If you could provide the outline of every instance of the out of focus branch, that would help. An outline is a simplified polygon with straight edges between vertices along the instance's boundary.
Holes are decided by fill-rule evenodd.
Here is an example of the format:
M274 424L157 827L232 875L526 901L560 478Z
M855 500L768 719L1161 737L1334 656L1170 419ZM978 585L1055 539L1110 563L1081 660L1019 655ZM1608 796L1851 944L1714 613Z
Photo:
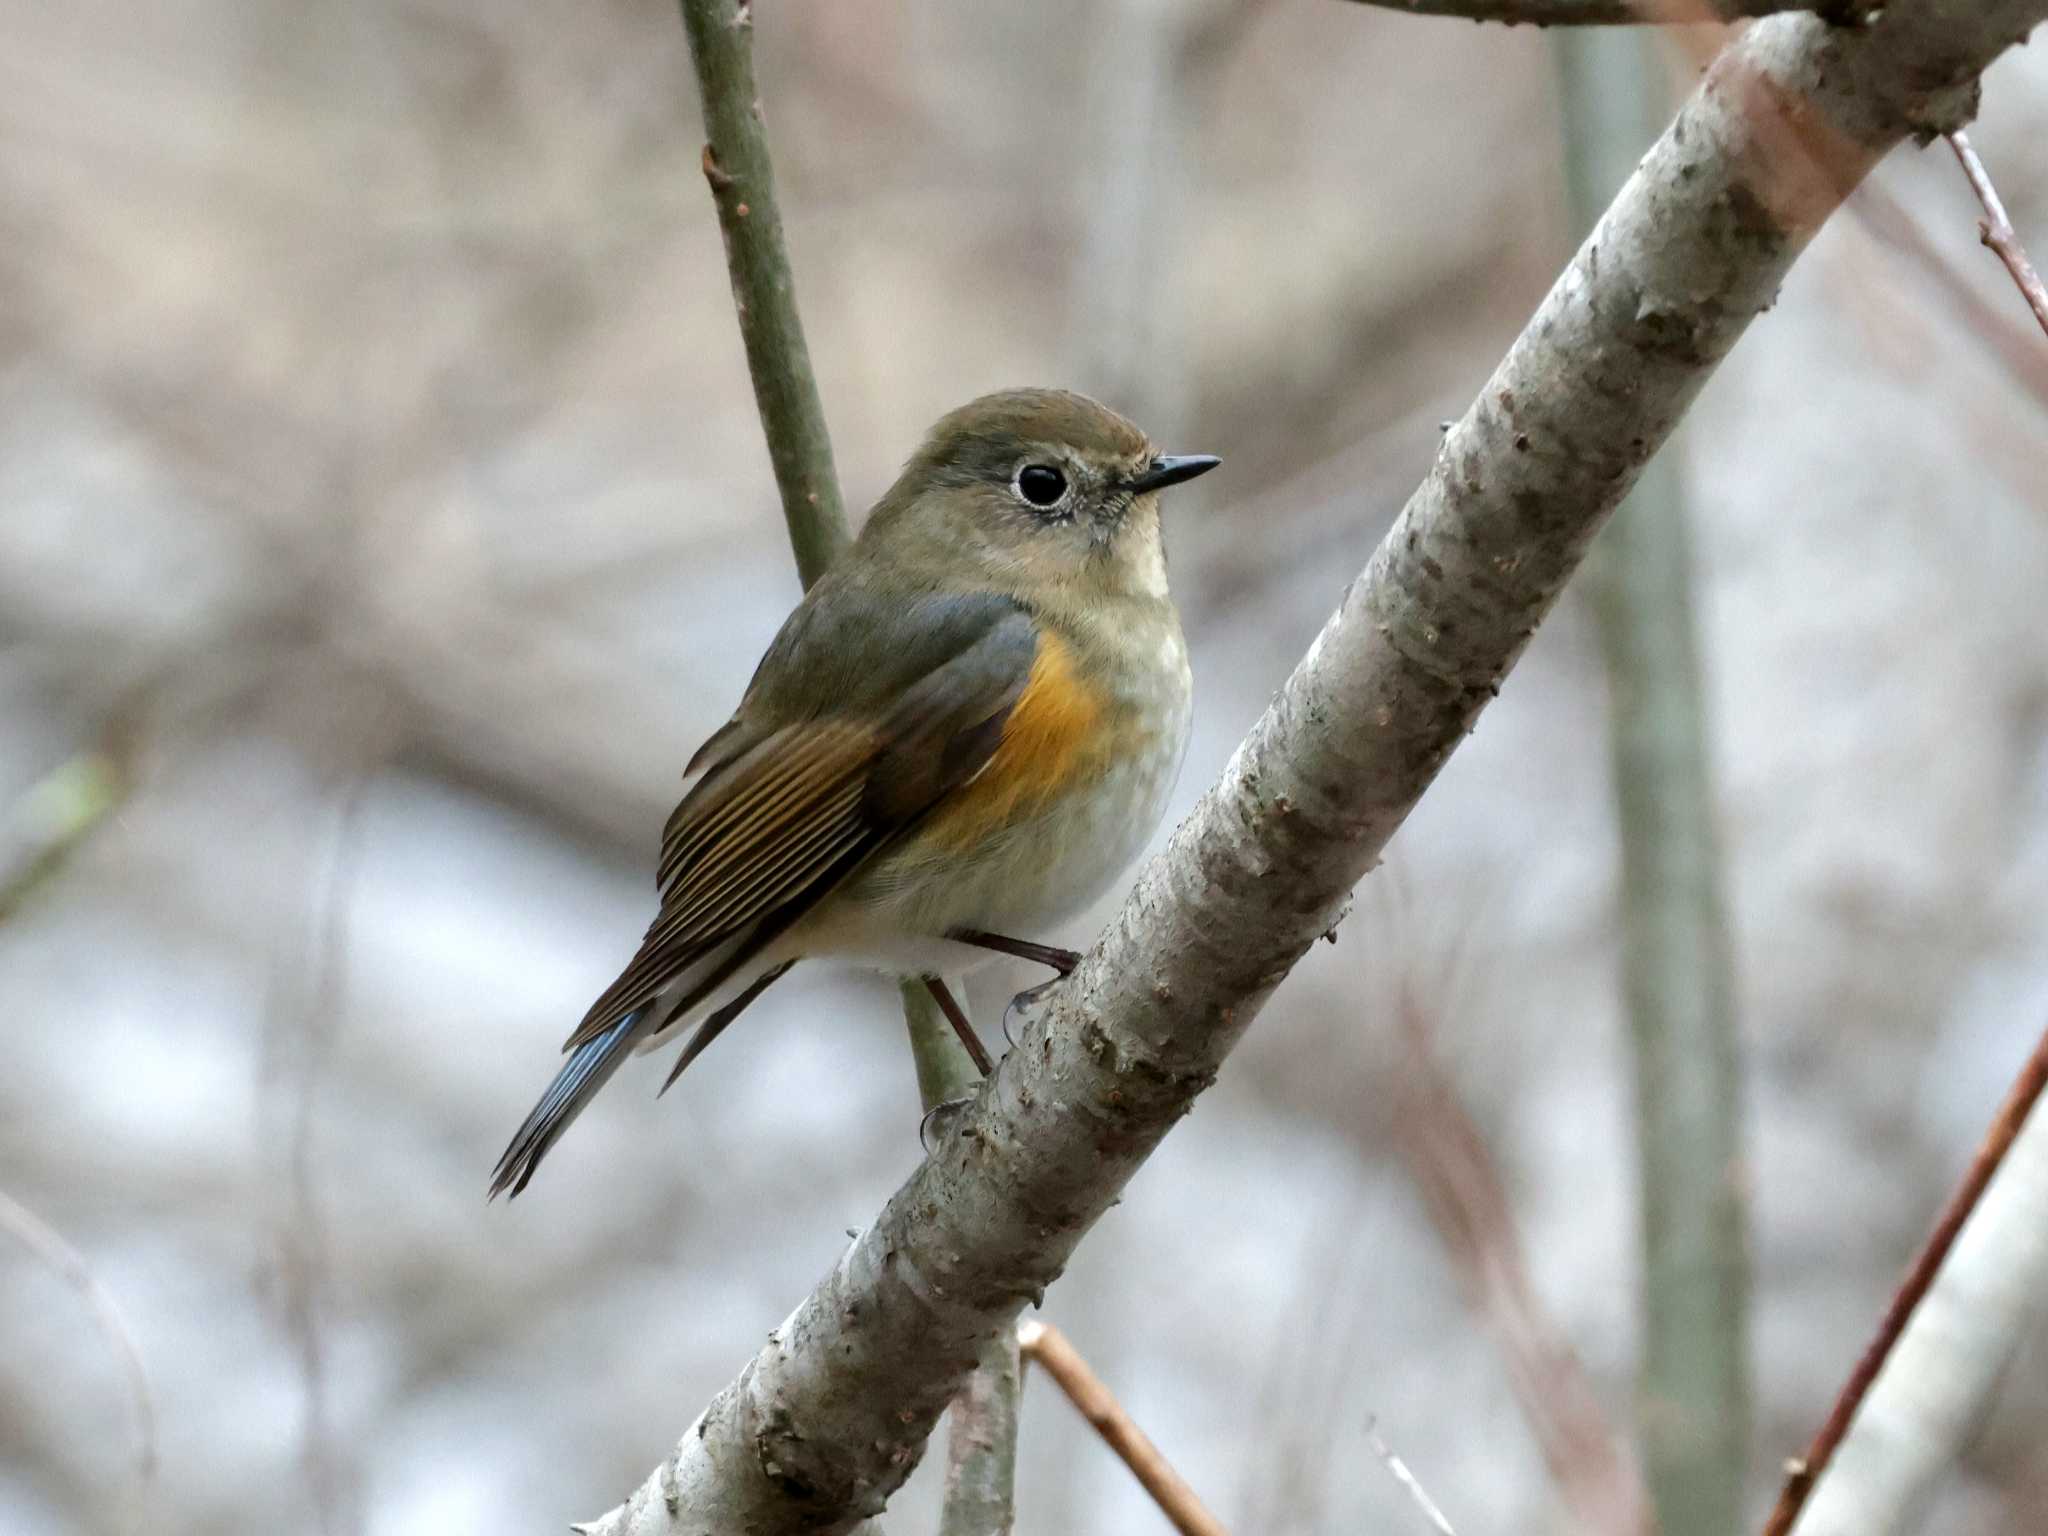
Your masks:
M1988 1395L2029 1324L2042 1315L2048 1292L2048 1118L2032 1113L2048 1082L2048 1033L2044 1033L2001 1104L1968 1170L1913 1261L1805 1456L1792 1464L1763 1536L1787 1536L1854 1422L1860 1434L1868 1417L1876 1442L1861 1459L1885 1484L1881 1501L1852 1485L1830 1499L1836 1510L1827 1521L1800 1525L1801 1532L1872 1535L1906 1520L1937 1463L1899 1444L1899 1425L1922 1417L1912 1399L1939 1382L1932 1406L1948 1432L1931 1437L1943 1450L1955 1448L1955 1398L1975 1407ZM1917 1487L1902 1481L1879 1447L1892 1447L1923 1474ZM1943 1265L1963 1235L1969 1240L1951 1274Z
M1057 1277L1080 1241L1198 1096L1294 962L1341 919L1348 897L1495 693L1611 511L1843 196L1897 143L1960 126L1976 106L1976 75L2048 14L2048 0L1892 0L1873 23L1851 30L1788 16L1752 26L1725 51L1562 275L1468 413L1446 433L1436 464L1286 684L1091 952L902 1189L625 1503L588 1527L604 1536L680 1536L709 1529L772 1536L840 1532L879 1510L908 1474L935 1422L990 1341Z
M1485 1140L1436 1055L1428 1016L1408 984L1397 1001L1401 1027L1409 1047L1398 1084L1395 1120L1399 1151L1453 1268L1468 1305L1495 1342L1521 1413L1529 1424L1561 1501L1583 1530L1602 1536L1638 1536L1654 1528L1638 1467L1607 1417L1576 1353L1533 1286L1504 1184Z
M1847 0L1353 0L1358 3L1406 13L1512 25L1565 26L1726 22L1797 11L1812 12L1835 23L1848 23L1873 6L1852 4Z
M682 0L681 8L699 87L707 141L701 162L718 213L749 370L801 579L809 587L850 541L825 420L799 316L752 63L752 12L749 0Z
M1587 572L1608 688L1608 733L1621 858L1618 892L1622 994L1633 1072L1643 1323L1637 1421L1656 1518L1662 1536L1734 1536L1742 1521L1749 1448L1748 1245L1735 987L1723 898L1703 683L1697 649L1688 512L1672 444L1651 461L1593 550ZM1661 57L1645 34L1573 31L1554 36L1569 201L1575 228L1590 228L1670 115Z
M1987 215L1979 224L1981 242L2002 260L2044 333L2048 333L2048 289L2028 258L1987 171L1965 132L1959 129L1948 134L1948 142Z
M115 751L105 747L79 753L61 764L33 786L12 811L0 851L0 923L10 919L34 893L60 869L76 849L123 803L129 792L129 767Z
M140 1532L153 1529L149 1515L150 1495L158 1464L156 1413L148 1373L139 1349L117 1303L95 1275L85 1257L54 1228L5 1192L0 1190L0 1233L5 1231L82 1297L99 1329L120 1362L128 1384L137 1423L134 1496L131 1517L124 1523L127 1529Z
M1131 1417L1059 1329L1035 1319L1020 1323L1015 1334L1024 1359L1042 1368L1141 1484L1180 1536L1229 1536L1224 1527Z
M1367 1426L1368 1439L1377 1457L1409 1498L1437 1536L1456 1536L1456 1532L1444 1512L1414 1474L1378 1433L1376 1422L1369 1422Z

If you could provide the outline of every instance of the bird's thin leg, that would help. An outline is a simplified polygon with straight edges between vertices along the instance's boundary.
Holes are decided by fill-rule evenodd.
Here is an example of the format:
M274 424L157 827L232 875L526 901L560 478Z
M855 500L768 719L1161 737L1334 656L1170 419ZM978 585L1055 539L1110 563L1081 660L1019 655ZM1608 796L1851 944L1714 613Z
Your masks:
M975 1032L962 1009L942 979L934 974L921 978L935 1002L945 1016L980 1073L985 1078L992 1073L994 1064Z
M1079 952L974 929L953 929L947 936L957 941L1047 966L1064 978L1072 973L1082 957Z

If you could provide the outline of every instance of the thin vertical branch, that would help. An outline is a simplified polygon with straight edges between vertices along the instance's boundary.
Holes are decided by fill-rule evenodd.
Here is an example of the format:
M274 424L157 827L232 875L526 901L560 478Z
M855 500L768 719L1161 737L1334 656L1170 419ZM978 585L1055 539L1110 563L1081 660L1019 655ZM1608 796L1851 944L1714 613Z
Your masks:
M329 1261L328 1235L316 1181L314 1136L316 1103L342 1013L350 912L363 806L382 747L381 742L365 753L359 770L338 785L332 833L312 854L303 934L286 937L272 968L259 1073L259 1126L266 1166L278 1174L273 1234L279 1309L298 1364L301 1389L301 1459L308 1485L311 1526L328 1536L362 1529L359 1478L331 1414L325 1317Z
M1998 1208L1972 1220L2011 1152L2048 1082L2048 1033L2043 1034L2000 1106L1961 1183L1942 1210L1927 1241L1913 1261L1805 1456L1792 1464L1778 1500L1764 1528L1764 1536L1787 1536L1812 1490L1826 1472L1872 1388L1931 1289L1968 1221L1980 1252L2030 1281L2021 1285L2020 1298L2037 1298L2021 1315L2037 1314L2048 1252L2039 1235L2048 1225L2048 1126L2033 1125L2024 1163L2015 1158L2010 1177L2000 1178ZM2014 1341L2008 1334L1995 1362L2001 1366ZM1924 1341L1931 1330L1916 1328Z
M945 1490L938 1536L1009 1536L1014 1520L1016 1456L1021 1366L1015 1335L1000 1335L982 1353L979 1364L950 1409Z
M2002 260L2044 333L2048 333L2048 290L2021 243L1987 171L1964 130L1959 129L1947 135L1948 142L1987 215L1979 224L1980 241Z
M1621 849L1619 904L1624 1005L1632 1051L1641 1220L1644 1331L1638 1387L1640 1428L1651 1495L1664 1536L1732 1536L1742 1520L1751 1417L1747 1322L1749 1284L1739 1050L1692 595L1694 574L1680 477L1669 449L1650 463L1591 553L1591 586L1609 689L1610 740ZM1591 227L1670 115L1654 39L1639 33L1570 33L1554 38L1574 224Z
M800 579L809 588L851 541L827 430L800 318L752 63L752 9L748 0L682 0L681 9L701 97L706 138L702 164L721 226L739 326ZM943 1536L1008 1536L1013 1505L1019 1373L1013 1345L998 1337L984 1348L980 1364L954 1403ZM921 982L903 984L905 1015L925 1111L976 1092L981 1078Z
M799 315L752 64L752 7L746 0L682 0L681 9L699 87L706 135L702 163L721 225L736 310L757 404L802 582L811 586L850 540L825 420Z
M976 1370L950 1406L946 1481L939 1536L1008 1536L1013 1523L1020 1373L1015 1337L1005 1332L983 1347ZM944 1105L970 1098L980 1089L981 1075L922 981L912 977L901 982L904 1011L923 1109L928 1117ZM965 994L956 977L947 981L957 999Z

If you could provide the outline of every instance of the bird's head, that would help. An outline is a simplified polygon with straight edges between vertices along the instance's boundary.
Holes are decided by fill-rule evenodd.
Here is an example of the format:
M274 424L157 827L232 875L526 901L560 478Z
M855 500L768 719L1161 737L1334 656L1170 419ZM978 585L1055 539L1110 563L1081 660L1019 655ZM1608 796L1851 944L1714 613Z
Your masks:
M1028 596L1037 586L1165 596L1158 493L1217 466L1214 456L1161 454L1134 424L1088 397L1052 389L1019 389L984 396L942 417L870 517L872 537L888 541L891 555L964 579L973 573Z

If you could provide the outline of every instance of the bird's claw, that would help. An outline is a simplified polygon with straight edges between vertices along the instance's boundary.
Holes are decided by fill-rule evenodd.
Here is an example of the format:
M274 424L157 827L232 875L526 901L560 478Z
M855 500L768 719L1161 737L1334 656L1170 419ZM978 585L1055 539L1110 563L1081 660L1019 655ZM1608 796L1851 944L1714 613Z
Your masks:
M1010 1024L1012 1014L1025 1015L1036 1007L1064 980L1065 976L1057 976L1049 980L1014 994L1005 1009L1002 1018L1002 1029L1007 1044L1014 1050L1016 1043Z
M958 1098L943 1101L931 1107L921 1118L919 1126L919 1137L921 1149L927 1156L932 1152L931 1131L940 1122L952 1120L975 1101L973 1094Z

